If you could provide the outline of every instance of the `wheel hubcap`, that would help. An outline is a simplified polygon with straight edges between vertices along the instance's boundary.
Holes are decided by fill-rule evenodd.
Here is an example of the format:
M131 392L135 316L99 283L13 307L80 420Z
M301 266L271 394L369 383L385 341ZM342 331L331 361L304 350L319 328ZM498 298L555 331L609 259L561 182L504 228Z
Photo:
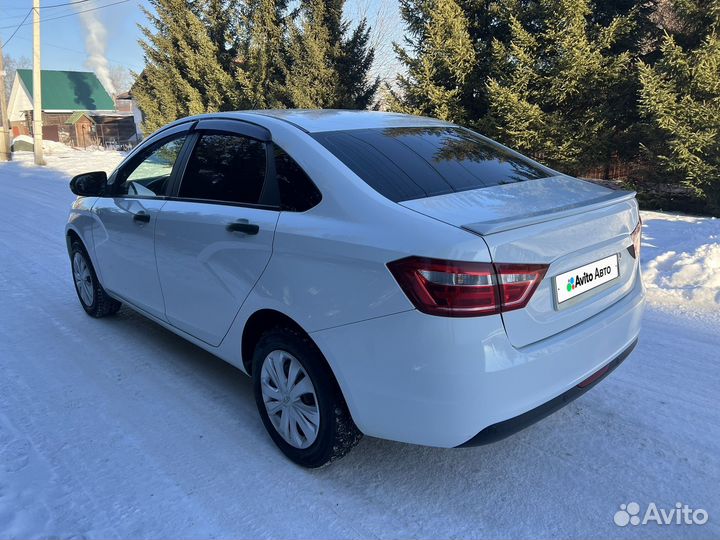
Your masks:
M261 369L261 389L264 404L271 423L284 440L295 448L303 449L309 447L317 438L320 422L320 415L317 399L312 381L300 362L287 351L275 350L266 356Z
M94 288L92 282L92 276L90 272L89 267L85 259L81 254L76 252L73 257L73 274L76 288L83 303L87 306L92 306L94 295Z

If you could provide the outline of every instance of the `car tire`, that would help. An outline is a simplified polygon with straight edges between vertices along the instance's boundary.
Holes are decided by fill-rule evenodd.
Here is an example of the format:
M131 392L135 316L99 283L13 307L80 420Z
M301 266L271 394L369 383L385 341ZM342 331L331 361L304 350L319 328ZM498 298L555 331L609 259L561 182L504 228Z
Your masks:
M85 312L92 317L99 318L117 313L122 304L108 295L100 283L91 261L84 247L79 241L75 240L71 245L70 257L73 280L78 298Z
M285 328L275 328L263 334L259 340L254 352L252 370L255 399L263 423L273 441L290 460L304 467L313 468L324 466L348 453L363 437L351 417L341 392L321 353L309 338L296 330Z

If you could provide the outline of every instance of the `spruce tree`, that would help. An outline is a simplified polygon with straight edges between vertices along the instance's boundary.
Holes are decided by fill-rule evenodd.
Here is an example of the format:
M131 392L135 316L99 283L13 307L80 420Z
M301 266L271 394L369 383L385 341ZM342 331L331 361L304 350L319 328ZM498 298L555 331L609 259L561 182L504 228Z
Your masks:
M627 50L635 57L642 57L651 58L661 38L661 31L657 23L657 11L662 0L592 0L589 18L591 23L602 26L609 26L615 19L620 19L622 24L618 31L611 50L617 54Z
M371 78L370 73L375 55L375 51L369 46L370 30L365 19L362 19L349 36L342 39L340 49L335 62L338 75L338 99L334 106L343 109L366 109L371 106L380 84L379 77ZM347 34L349 24L344 24L343 34Z
M366 109L372 103L379 85L379 78L372 79L370 73L374 57L374 49L369 45L370 31L366 20L362 20L351 32L351 25L342 19L344 0L302 0L299 11L299 24L290 26L290 43L287 70L288 106L303 108L329 108Z
M654 173L668 181L681 183L706 202L710 211L720 213L720 2L692 2L684 0L678 3L678 15L684 43L697 43L694 47L682 47L672 35L666 34L661 49L662 57L654 66L640 63L641 97L641 110L658 135L656 139L650 139L646 145L647 151L657 159L658 167ZM701 17L707 25L699 36L700 28L694 23ZM686 34L687 28L695 28L692 38ZM689 13L690 21L684 19Z
M250 108L283 108L288 99L285 84L285 78L287 71L287 51L285 17L287 6L287 0L249 0L243 19L243 24L246 34L243 47L243 56L240 60L246 74L249 85L248 94Z
M223 57L226 51L222 50L224 38L211 37L207 22L202 20L207 14L188 0L149 0L153 10L142 8L150 24L140 27L143 37L140 42L145 54L146 67L137 79L132 91L145 116L143 131L150 132L179 117L207 112L237 109L246 101L247 80L242 73L229 73L224 65Z
M217 53L216 57L223 70L229 73L233 72L239 46L239 36L237 30L239 22L238 17L240 0L203 0L199 2L196 1L195 8L202 24L207 30L208 37Z
M328 23L325 0L303 0L300 9L300 24L290 26L290 43L289 60L286 75L286 86L291 107L308 109L321 108L331 108L338 100L338 75L333 64L336 53L330 39L331 30Z
M394 44L396 54L406 69L406 73L397 77L397 90L391 88L389 104L391 109L414 114L428 115L447 120L462 122L468 120L468 109L463 103L477 59L469 33L469 24L464 12L455 0L400 0L401 14L406 24L407 32L404 45Z
M607 163L609 154L623 136L626 127L613 122L615 111L625 111L624 90L631 64L629 52L613 53L609 52L622 32L623 18L613 18L607 26L592 25L587 19L591 12L588 0L539 0L539 17L531 24L524 24L512 15L510 19L510 39L508 45L495 40L493 46L494 70L488 86L491 113L496 135L507 144L570 173L580 173L585 169Z
M461 100L471 122L482 130L488 129L486 119L489 109L489 101L487 87L487 81L493 71L492 45L495 40L506 44L510 38L510 16L513 15L523 22L536 20L537 3L533 0L458 0L468 22L468 32L475 54L476 61L467 79Z
M467 122L483 130L487 128L486 118L489 108L487 81L493 69L492 43L496 40L506 44L510 38L510 20L512 15L531 24L536 19L537 5L536 0L456 0L462 13L461 22L463 27L462 34L466 34L474 55L474 62L466 66L468 71L463 74L455 108L461 110ZM408 72L411 63L423 54L422 43L426 35L433 3L429 0L401 0L401 14L406 27L406 39L398 54L399 59ZM399 109L404 105L404 110L413 110L408 101L401 98L406 92L407 82L414 86L413 76L406 81L398 81L399 92L393 92L392 88L386 89L391 95L390 104Z

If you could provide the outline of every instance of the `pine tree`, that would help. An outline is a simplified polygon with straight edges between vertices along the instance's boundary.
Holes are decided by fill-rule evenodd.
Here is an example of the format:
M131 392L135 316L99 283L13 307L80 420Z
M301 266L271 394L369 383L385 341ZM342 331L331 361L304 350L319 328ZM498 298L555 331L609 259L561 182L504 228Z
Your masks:
M431 116L452 121L462 122L468 119L468 111L462 100L468 92L468 86L476 61L475 51L469 33L469 23L459 4L454 0L400 0L400 9L407 28L404 48L396 43L394 47L399 60L405 66L407 73L397 77L398 90L390 89L390 108L398 111Z
M584 169L606 163L612 150L623 135L624 126L613 123L615 111L622 110L631 58L628 52L614 54L609 51L623 30L624 18L615 18L606 26L593 25L587 20L591 12L588 0L539 0L539 17L531 25L523 23L514 16L510 17L510 39L508 45L495 40L493 44L494 73L488 84L490 107L496 135L507 144L570 173L578 173Z
M375 54L374 50L369 46L370 32L366 19L362 19L349 36L343 39L335 63L338 74L338 99L334 106L343 109L367 109L372 103L379 87L380 81L379 77L369 78ZM347 33L349 25L345 24L343 30L343 34Z
M683 48L671 34L666 34L661 48L662 58L653 66L640 63L641 97L641 110L658 134L658 139L645 145L649 153L657 158L659 166L655 173L672 182L679 182L705 201L711 211L720 212L720 1L694 2L684 0L678 3L678 15L684 43L697 43L694 47ZM702 35L698 36L697 16L703 18L707 24ZM686 34L688 28L693 28L692 38ZM684 19L689 12L691 20Z
M148 133L179 117L207 112L236 109L245 102L246 88L250 85L242 73L230 73L223 65L225 52L222 43L226 39L216 35L212 39L206 21L207 12L198 11L194 3L187 0L149 0L153 10L142 8L150 24L140 27L143 37L140 42L145 54L146 66L133 87L134 95L145 116L143 129Z
M290 29L290 40L289 63L286 74L286 85L290 106L297 108L330 108L338 101L338 75L333 64L336 53L330 41L331 28L327 23L328 17L324 0L303 0L300 10L300 26L292 25Z
M244 61L243 66L249 82L249 99L251 108L282 108L287 101L285 78L287 71L287 51L285 17L287 6L287 0L249 0L242 22L246 32L244 47Z

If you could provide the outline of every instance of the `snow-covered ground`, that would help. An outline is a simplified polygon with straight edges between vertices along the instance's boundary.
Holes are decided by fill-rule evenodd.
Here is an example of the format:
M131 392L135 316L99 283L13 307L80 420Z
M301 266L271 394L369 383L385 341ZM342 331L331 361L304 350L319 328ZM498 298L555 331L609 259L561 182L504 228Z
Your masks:
M79 306L71 282L62 229L73 197L66 185L71 173L112 168L122 156L113 152L68 152L47 155L48 168L34 168L31 154L18 155L15 163L0 164L0 537L113 538L281 537L285 538L408 537L539 537L720 538L720 220L644 212L643 264L650 298L640 343L632 356L605 381L563 410L511 438L487 447L451 450L425 448L367 438L344 459L323 470L307 471L292 465L273 447L256 413L249 380L238 371L124 307L116 318L90 320ZM710 520L703 526L614 525L612 516L629 501L670 509L678 502L708 511Z

